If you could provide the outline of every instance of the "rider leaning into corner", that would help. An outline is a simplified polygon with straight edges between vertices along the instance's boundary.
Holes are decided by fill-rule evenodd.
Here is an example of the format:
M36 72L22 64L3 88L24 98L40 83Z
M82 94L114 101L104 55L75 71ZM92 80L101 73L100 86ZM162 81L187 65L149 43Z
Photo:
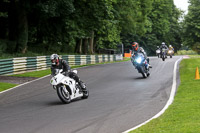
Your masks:
M139 44L137 42L133 42L132 45L132 55L131 60L134 66L136 65L134 64L135 62L134 63L135 57L137 54L138 53L142 53L147 61L148 63L147 70L148 68L152 68L152 67L149 62L149 58L148 58L146 53L142 47L139 47Z
M68 75L69 77L73 79L81 86L83 92L86 88L85 86L76 73L72 72L70 67L65 60L58 58L60 57L56 54L52 54L50 57L51 61L51 73L53 74L55 73L55 69L63 69L62 73L66 76Z

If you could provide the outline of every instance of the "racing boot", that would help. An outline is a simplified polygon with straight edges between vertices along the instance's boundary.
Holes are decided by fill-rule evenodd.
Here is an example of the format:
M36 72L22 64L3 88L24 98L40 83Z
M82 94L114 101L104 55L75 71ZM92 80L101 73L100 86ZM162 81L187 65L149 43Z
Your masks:
M86 87L85 83L84 83L81 81L78 82L82 90L82 91L86 91Z
M147 58L148 65L147 68L152 68L152 67L149 62L149 58Z

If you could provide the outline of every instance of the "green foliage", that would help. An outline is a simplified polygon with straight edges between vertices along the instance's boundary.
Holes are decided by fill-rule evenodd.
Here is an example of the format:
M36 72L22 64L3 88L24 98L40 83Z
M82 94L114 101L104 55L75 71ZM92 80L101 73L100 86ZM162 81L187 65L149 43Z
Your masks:
M18 74L12 75L10 76L21 77L34 77L38 78L51 74L51 73L50 69L46 69L48 70L42 70L38 71L28 72L22 74Z
M0 38L0 54L2 54L6 52L7 46L7 41L5 40L1 40Z
M4 83L0 82L0 92L5 90L16 86L16 84L6 83Z
M1 25L9 24L0 31L0 39L9 40L6 44L8 48L6 52L14 53L18 52L23 53L30 51L36 53L50 53L54 52L58 53L75 51L79 53L87 54L88 49L90 54L96 52L100 49L115 49L118 43L122 43L129 47L131 41L136 41L150 53L154 52L156 46L161 44L162 40L175 46L178 50L180 43L180 26L178 22L178 19L180 15L180 11L175 7L172 0L93 0L36 0L34 1L30 0L22 1L24 0L14 1L8 0L0 3L10 6L6 11L0 12L0 16L4 16L4 21L0 21ZM9 14L6 16L1 14ZM14 21L19 20L21 21Z
M181 44L180 40L181 28L179 22L178 24L178 20L181 15L181 11L178 10L175 6L173 2L173 0L154 0L153 5L152 3L153 8L151 13L148 15L149 19L149 26L150 26L148 31L147 32L148 36L145 37L145 39L147 43L147 45L149 45L149 41L152 46L155 52L156 45L160 46L161 44L161 42L165 42L168 45L173 45L173 46L175 49L176 50L180 48L180 44ZM155 41L151 40L154 39Z
M177 51L177 54L175 55L197 55L197 53L195 51L191 50L181 50Z
M146 50L148 54L152 54L151 55L155 53L156 46L160 46L162 42L166 42L168 46L169 44L173 45L175 48L175 50L180 48L181 41L180 37L181 33L181 28L179 23L178 20L181 15L181 11L178 10L175 6L173 2L173 0L145 0L142 0L138 1L121 1L122 6L117 8L118 10L121 9L120 13L121 17L120 22L122 26L121 29L122 29L121 36L122 41L125 46L130 46L130 42L136 41L137 42ZM124 9L123 7L124 4Z
M189 46L199 53L200 53L200 48L198 47L200 42L200 15L199 17L200 9L200 1L198 0L189 0L190 5L189 6L188 13L185 17L185 22L184 20L183 27L184 31L183 38L184 44Z

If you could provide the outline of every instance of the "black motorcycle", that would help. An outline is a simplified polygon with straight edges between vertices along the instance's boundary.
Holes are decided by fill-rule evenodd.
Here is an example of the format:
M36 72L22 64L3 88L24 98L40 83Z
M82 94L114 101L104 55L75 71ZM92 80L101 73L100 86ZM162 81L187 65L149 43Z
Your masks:
M166 49L162 49L161 56L161 58L164 62L167 57L166 53Z
M144 78L147 78L150 74L149 70L149 66L148 61L147 61L142 53L137 53L139 54L135 55L135 59L134 62L135 66L138 71L138 72L142 74Z

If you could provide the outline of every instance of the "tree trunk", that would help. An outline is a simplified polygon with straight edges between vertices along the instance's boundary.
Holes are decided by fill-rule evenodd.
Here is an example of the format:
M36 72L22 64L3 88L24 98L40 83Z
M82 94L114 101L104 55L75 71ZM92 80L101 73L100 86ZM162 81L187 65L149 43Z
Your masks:
M28 35L28 23L26 11L24 7L25 7L27 3L22 3L25 1L12 0L10 1L9 18L9 37L10 43L8 45L9 50L8 51L12 52L10 53L17 52L25 53L27 49Z
M80 39L79 46L79 51L78 51L81 55L82 53L82 45L83 39Z
M88 38L86 38L82 41L84 41L83 44L83 54L87 54L88 50Z
M90 47L89 52L91 53L89 54L94 54L94 31L92 31L91 34L90 43L89 41L90 45L89 44Z
M94 48L94 53L98 53L97 50L97 37L94 37L94 41L93 48L94 46L93 50Z
M16 47L17 33L17 29L16 25L18 25L18 21L16 21L17 19L17 15L16 2L13 0L11 0L10 3L8 14L9 24L9 41L7 49L7 52L13 53L17 51L15 51Z
M79 40L77 38L75 47L74 52L77 53L78 53L79 44Z
M82 52L82 39L78 39L77 41L76 39L76 44L74 52L77 53L81 54Z
M15 50L24 54L25 52L26 54L28 39L28 23L26 11L24 8L19 6L18 13L19 13L18 16L18 23L19 21L17 28L18 26L18 31L17 46L17 50Z

